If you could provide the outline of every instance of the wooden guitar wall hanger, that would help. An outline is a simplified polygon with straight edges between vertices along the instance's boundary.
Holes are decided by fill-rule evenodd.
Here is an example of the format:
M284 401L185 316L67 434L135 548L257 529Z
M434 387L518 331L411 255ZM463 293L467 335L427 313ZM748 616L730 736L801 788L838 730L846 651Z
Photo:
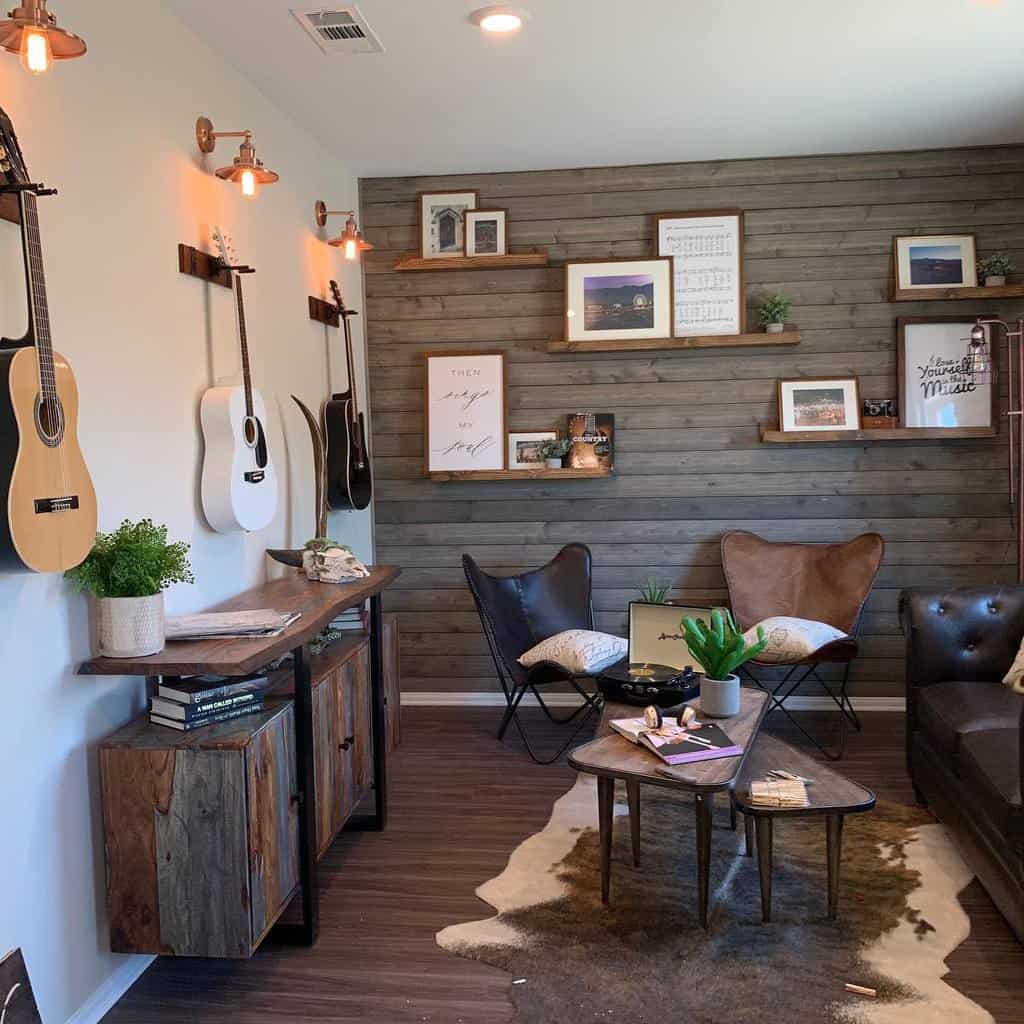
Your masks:
M339 313L336 305L314 296L308 296L309 318L314 321L321 323L329 327L337 328L341 327Z
M229 289L233 288L231 269L237 269L241 272L252 272L252 268L230 268L225 265L222 259L186 244L178 243L178 267L180 272Z

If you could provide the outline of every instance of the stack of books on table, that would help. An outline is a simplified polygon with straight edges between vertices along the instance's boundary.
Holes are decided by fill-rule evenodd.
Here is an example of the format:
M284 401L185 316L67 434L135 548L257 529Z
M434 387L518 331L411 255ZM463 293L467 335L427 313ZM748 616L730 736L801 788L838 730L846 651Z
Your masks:
M192 676L160 684L156 695L151 699L150 721L155 724L183 731L188 731L262 711L264 704L264 691L268 680L266 675L255 674L245 677L227 677L212 675Z
M300 616L302 612L281 613L271 609L257 609L231 612L216 612L167 617L164 634L168 640L184 640L275 637L279 635Z

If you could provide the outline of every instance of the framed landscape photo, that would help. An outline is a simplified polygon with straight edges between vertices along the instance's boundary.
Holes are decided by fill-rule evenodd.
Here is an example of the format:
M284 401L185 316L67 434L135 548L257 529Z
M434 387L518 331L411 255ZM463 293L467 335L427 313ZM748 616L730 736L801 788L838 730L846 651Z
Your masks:
M779 380L778 385L778 405L779 427L782 432L805 431L823 432L825 431L860 430L860 405L857 378L826 378L814 379L803 378L795 380Z
M474 190L463 191L423 192L418 194L419 210L419 228L421 256L427 259L465 256L465 214L467 210L475 209L478 203L478 192Z
M502 209L475 209L465 211L465 256L507 256L507 211Z
M942 317L904 317L897 320L897 355L899 423L901 427L993 427L997 422L998 394L995 371L996 347L988 337L988 371L977 373L970 356L970 333L976 319L974 315Z
M504 351L468 351L425 353L424 384L424 473L505 470L506 403L505 384L506 380Z
M565 337L567 341L602 340L619 340L672 337L672 262L669 257L641 259L618 259L567 262L565 268Z
M541 447L544 442L557 440L556 431L550 431L508 433L508 469L545 469L545 460L541 453Z
M677 337L743 334L745 329L743 265L744 224L743 211L738 209L715 210L660 214L655 217L657 254L673 258L674 293L673 334Z
M920 290L942 288L971 288L977 286L975 235L971 234L958 235L900 236L894 237L894 261L897 290Z

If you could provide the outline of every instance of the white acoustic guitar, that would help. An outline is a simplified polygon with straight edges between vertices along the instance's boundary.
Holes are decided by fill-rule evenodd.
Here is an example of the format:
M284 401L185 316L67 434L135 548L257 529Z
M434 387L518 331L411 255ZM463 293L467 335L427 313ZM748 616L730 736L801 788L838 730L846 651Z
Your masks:
M201 487L202 505L207 521L217 532L252 531L268 526L277 514L278 486L265 433L266 409L262 396L252 386L240 270L228 269L235 291L243 380L242 386L218 386L204 392L201 403L201 419L205 448ZM217 227L214 238L225 268L238 268L238 262L230 240Z

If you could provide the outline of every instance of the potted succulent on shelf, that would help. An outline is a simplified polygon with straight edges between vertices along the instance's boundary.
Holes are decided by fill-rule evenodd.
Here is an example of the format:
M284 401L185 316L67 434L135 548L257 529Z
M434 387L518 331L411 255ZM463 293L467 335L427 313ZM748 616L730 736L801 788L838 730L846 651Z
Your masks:
M553 469L563 468L563 461L571 446L570 440L564 439L554 439L545 441L540 446L539 453L545 462L546 468Z
M993 254L978 262L977 266L978 274L983 280L985 287L997 287L1005 285L1007 276L1014 272L1015 267L1010 258L1006 254Z
M165 642L163 591L174 582L194 582L187 555L190 546L182 542L168 543L166 526L156 526L149 518L133 523L126 519L113 533L97 533L94 545L84 561L64 575L81 591L90 593L95 599L94 637L98 655L118 658L139 657L160 652Z
M764 326L767 333L782 333L792 309L792 301L780 293L774 295L765 297L758 308L759 322Z
M711 717L730 717L738 713L740 706L740 681L734 670L763 652L768 642L761 627L757 626L757 641L749 645L744 634L739 631L729 610L715 607L710 613L710 624L691 617L684 617L681 624L691 654L705 671L700 686L701 711Z

